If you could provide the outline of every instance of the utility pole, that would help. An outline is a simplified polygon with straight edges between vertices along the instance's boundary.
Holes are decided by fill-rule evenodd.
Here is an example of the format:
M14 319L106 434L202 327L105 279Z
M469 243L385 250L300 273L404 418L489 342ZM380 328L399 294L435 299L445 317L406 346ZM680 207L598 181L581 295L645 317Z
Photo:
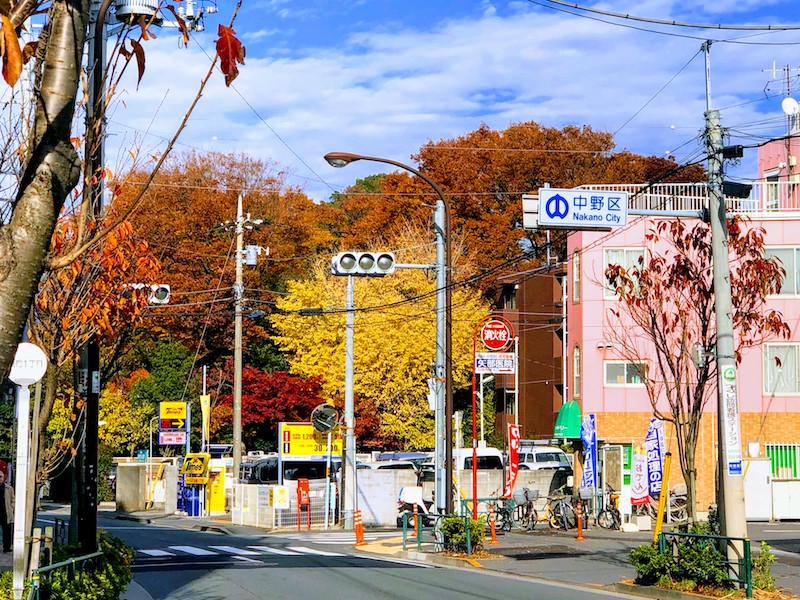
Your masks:
M357 503L357 487L355 463L355 439L354 428L355 424L354 403L354 311L355 307L354 296L354 279L352 275L348 275L346 293L346 352L344 414L345 426L344 471L344 530L354 530L354 513Z
M448 444L448 439L445 434L446 396L445 374L446 354L446 309L447 305L446 290L445 221L445 206L442 200L438 198L434 215L434 229L436 236L436 282L437 287L436 298L436 352L434 370L435 389L436 393L435 416L435 504L438 513L443 514L447 512L447 492L445 482L447 481L446 448Z
M723 191L723 141L718 110L711 109L709 52L710 41L703 44L706 62L706 77L707 109L705 113L708 162L708 187L710 203L710 222L712 245L713 282L715 297L717 379L718 472L719 492L718 507L722 535L735 538L747 538L747 528L745 510L740 427L738 406L729 259L727 240L726 209ZM742 542L728 546L728 558L737 566L742 556Z
M237 199L237 215L235 228L236 236L236 269L234 290L235 302L234 370L233 399L233 471L234 479L238 481L241 462L242 450L242 321L243 295L243 242L244 224L242 197L240 193Z

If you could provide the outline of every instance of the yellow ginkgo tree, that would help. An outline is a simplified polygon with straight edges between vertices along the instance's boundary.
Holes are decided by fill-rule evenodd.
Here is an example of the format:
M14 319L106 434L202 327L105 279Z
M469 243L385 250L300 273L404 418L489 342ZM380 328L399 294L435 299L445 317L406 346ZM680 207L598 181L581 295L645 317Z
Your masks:
M409 449L431 449L434 444L434 418L427 399L428 388L426 380L431 377L431 364L435 362L436 342L436 288L433 270L398 268L393 274L383 277L354 277L354 390L356 398L356 432L362 445L370 445L364 436L359 434L359 424L377 422L378 431L375 440ZM323 257L308 279L289 282L288 293L277 304L278 310L272 318L280 348L287 352L292 372L301 376L322 376L324 393L336 404L341 404L344 392L346 320L345 303L347 279L330 275L330 257ZM477 288L458 286L452 292L453 388L467 386L471 374L473 326L490 310ZM434 262L433 245L420 245L426 232L408 231L402 240L393 242L393 248L365 248L361 250L394 250L399 264L430 264ZM454 281L464 279L469 273L468 265L456 265ZM322 308L321 314L308 315L308 308Z

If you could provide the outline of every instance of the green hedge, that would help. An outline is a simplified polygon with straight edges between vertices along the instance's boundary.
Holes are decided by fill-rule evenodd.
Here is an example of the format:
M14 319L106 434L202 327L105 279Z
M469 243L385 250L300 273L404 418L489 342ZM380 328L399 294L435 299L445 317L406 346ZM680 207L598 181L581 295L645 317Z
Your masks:
M132 579L131 565L133 561L134 552L118 538L100 529L99 534L99 548L103 553L102 561L97 570L86 570L70 580L66 567L42 575L40 582L40 599L45 600L117 600L125 590ZM80 547L76 545L54 547L53 563L61 562L82 555ZM0 573L0 600L13 600L12 587L12 573L7 571Z

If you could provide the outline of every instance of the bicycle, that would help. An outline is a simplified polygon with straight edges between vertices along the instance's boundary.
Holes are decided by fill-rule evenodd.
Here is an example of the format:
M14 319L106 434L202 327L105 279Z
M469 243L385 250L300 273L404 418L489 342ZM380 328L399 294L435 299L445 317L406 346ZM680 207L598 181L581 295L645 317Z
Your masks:
M523 488L521 495L519 492L515 493L515 500L514 521L524 530L529 531L533 531L538 515L534 503L538 498L538 490L531 490L528 488Z
M683 484L678 484L672 490L669 495L669 503L664 516L665 522L682 523L688 520L686 486ZM660 501L649 495L643 504L634 505L634 514L650 516L652 520L656 518Z
M497 500L502 500L502 504L494 503L495 511L496 526L497 530L502 531L510 532L515 520L514 517L514 501L506 498L500 498Z
M609 484L606 484L606 489L604 493L603 508L597 516L597 524L601 527L607 529L620 529L621 525L621 514L618 508L620 494L614 490Z
M533 531L537 523L548 523L551 528L567 530L576 527L577 519L575 511L566 499L563 486L547 497L547 502L541 515L535 506L535 502L538 498L538 490L531 490L523 487L523 495L524 501L517 506L515 520L524 530Z

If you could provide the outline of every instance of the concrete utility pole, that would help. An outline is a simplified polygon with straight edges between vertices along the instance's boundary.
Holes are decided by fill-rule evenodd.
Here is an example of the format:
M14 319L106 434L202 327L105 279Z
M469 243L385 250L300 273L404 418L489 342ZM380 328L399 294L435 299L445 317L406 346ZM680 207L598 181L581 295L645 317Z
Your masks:
M237 215L235 228L236 236L236 270L234 290L235 302L234 372L233 393L233 471L234 479L238 481L241 462L242 448L242 321L243 295L243 240L244 224L242 198L241 193L237 199Z
M723 189L723 142L718 110L711 110L709 53L710 41L703 44L706 61L707 110L705 114L708 163L708 185L710 204L710 222L712 241L713 282L715 292L716 352L718 387L718 453L719 495L718 508L722 535L737 538L747 538L747 527L745 511L740 426L738 407L735 354L733 331L729 257L727 241L726 210ZM742 554L742 542L728 546L728 558L737 564Z

